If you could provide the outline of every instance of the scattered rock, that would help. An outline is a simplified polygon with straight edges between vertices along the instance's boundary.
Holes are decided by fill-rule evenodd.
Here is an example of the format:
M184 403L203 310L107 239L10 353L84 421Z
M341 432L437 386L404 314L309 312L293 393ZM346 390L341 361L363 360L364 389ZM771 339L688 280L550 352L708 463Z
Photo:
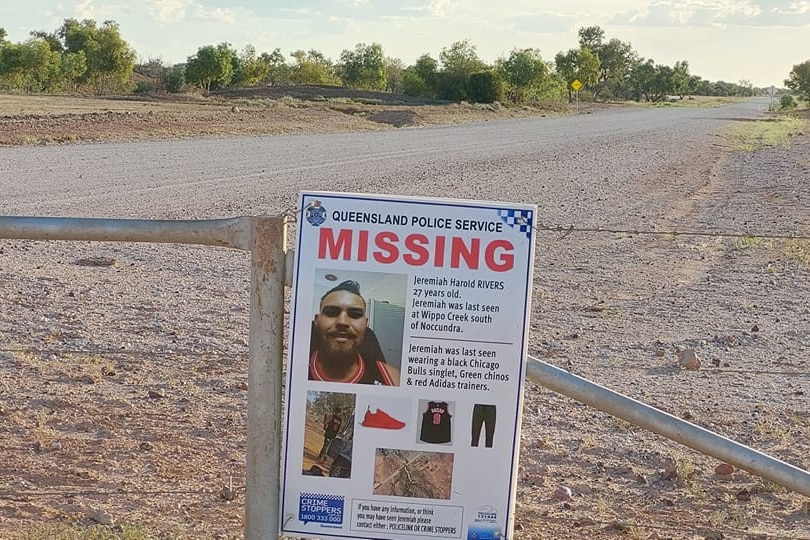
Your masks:
M749 501L751 498L751 493L748 489L744 488L743 489L737 492L736 495L736 499L742 501Z
M140 443L139 447L140 449L145 451L149 451L153 449L153 445L150 443L145 441Z
M655 354L655 356L660 358L665 356L665 352L664 350L659 348L660 349L656 349Z
M716 475L724 476L728 476L732 474L736 470L732 465L726 463L722 463L717 465L714 470Z
M419 124L421 119L419 115L416 111L412 110L396 111L398 110L385 110L366 117L372 121L392 125L396 127L415 125Z
M679 359L679 364L683 369L690 370L699 370L701 366L701 363L695 351L691 349L687 349L680 351L678 355Z
M666 465L665 470L661 474L661 478L664 480L675 480L678 476L676 463L671 462Z
M152 399L161 399L166 397L165 391L158 389L150 389L148 392L148 397Z
M560 485L556 488L553 494L553 499L560 501L570 501L573 499L573 495L572 491L569 487Z
M232 106L231 108L231 112L234 113L239 113L240 111L239 107L235 106Z
M228 501L233 501L236 497L236 491L230 486L224 486L220 492L220 496L223 500Z
M83 258L76 260L75 264L80 266L99 267L110 267L116 265L117 262L115 258L101 257L89 257L87 258Z
M114 520L112 516L100 508L88 507L86 510L86 515L91 519L102 525L106 525L109 526L114 524Z
M705 540L722 540L725 538L724 534L720 531L706 531L702 533Z

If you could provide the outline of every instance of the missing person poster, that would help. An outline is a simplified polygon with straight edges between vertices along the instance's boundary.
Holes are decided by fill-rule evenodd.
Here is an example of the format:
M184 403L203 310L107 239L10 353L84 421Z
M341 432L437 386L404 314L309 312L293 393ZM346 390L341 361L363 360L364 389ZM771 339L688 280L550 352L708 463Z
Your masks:
M500 539L512 536L522 393L533 264L536 209L533 205L336 193L301 193L293 286L281 496L281 534L325 538L407 539Z

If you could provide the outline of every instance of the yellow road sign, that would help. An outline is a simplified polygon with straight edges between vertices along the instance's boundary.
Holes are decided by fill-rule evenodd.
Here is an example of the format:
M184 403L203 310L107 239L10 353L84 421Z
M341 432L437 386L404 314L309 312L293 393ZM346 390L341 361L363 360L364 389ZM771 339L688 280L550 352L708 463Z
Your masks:
M581 82L577 79L575 79L571 84L572 88L576 91L581 90L579 89L583 86Z

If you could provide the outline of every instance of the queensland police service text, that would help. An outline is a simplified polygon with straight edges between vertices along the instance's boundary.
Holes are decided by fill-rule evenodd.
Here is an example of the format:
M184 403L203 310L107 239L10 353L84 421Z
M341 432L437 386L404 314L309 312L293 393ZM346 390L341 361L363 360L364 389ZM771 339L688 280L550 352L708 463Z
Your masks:
M355 261L360 262L373 261L380 264L391 264L401 261L410 266L422 267L427 265L432 267L477 270L482 267L495 272L504 272L514 269L514 246L510 240L499 238L490 240L474 237L468 238L437 233L429 234L418 232L405 233L388 230L376 231L323 227L319 229L318 259ZM336 221L419 227L429 229L471 231L486 233L503 233L503 222L495 221L416 216L391 215L357 212L334 211L331 217Z

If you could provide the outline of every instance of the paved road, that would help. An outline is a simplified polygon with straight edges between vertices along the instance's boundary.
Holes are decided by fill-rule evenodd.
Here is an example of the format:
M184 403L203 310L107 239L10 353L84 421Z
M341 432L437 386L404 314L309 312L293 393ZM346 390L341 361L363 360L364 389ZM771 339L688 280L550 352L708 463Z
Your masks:
M335 190L535 202L545 211L545 222L557 222L600 223L644 219L645 210L634 207L639 181L687 169L706 156L722 139L712 137L721 133L729 120L755 117L765 109L768 101L761 100L715 108L648 108L633 110L611 110L577 116L484 122L472 125L406 129L385 132L269 137L207 139L11 148L0 148L0 214L165 218L209 218L276 212L292 206L300 189Z

